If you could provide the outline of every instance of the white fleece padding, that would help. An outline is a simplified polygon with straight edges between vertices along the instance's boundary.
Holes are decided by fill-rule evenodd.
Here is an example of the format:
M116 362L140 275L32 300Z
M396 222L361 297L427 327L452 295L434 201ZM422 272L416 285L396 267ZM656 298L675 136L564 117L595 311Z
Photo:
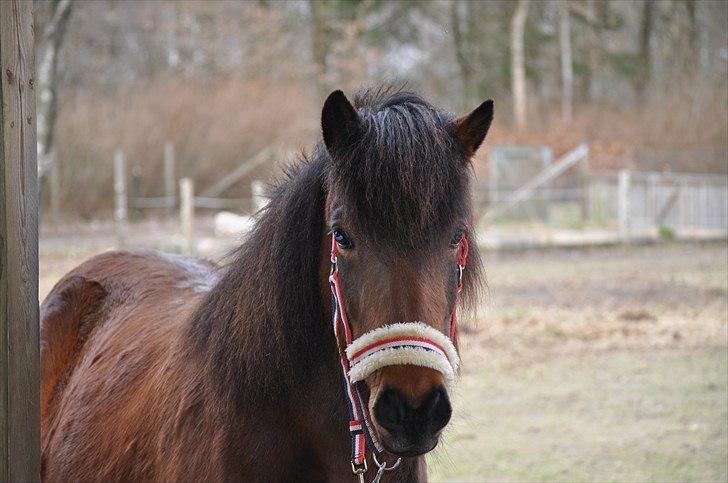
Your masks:
M413 365L431 368L442 373L448 386L453 384L460 360L455 347L451 340L441 332L430 326L421 322L405 322L383 326L366 333L352 342L346 349L346 354L350 361L352 356L363 349L379 341L392 338L413 336L428 339L441 347L444 351L445 355L422 348L409 346L382 349L362 358L351 366L349 376L352 383L363 380L377 370L392 365Z

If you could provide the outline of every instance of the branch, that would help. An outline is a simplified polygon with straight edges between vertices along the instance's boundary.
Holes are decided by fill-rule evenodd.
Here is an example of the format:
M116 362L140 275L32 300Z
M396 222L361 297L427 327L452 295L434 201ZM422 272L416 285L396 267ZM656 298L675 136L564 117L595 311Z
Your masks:
M43 41L46 42L52 37L56 35L59 25L64 22L63 18L68 15L73 0L61 0L56 7L53 16L46 26L43 33Z

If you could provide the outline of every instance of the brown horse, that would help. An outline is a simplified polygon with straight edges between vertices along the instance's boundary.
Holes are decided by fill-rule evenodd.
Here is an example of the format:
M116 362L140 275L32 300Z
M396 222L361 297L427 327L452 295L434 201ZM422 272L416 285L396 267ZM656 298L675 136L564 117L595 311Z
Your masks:
M458 287L457 246L464 236L471 238L468 265L462 277L463 304L473 300L478 288L479 258L471 231L470 158L483 140L493 118L492 100L460 119L436 109L413 93L378 90L358 93L353 106L339 90L331 94L322 108L323 141L272 189L270 203L228 267L222 270L196 259L150 251L107 252L84 263L61 279L42 304L42 474L45 481L353 481L347 408L337 342L332 329L332 303L329 282L331 235L335 237L341 290L354 338L393 322L420 321L446 335ZM433 449L452 412L441 372L428 367L400 364L379 368L363 380L362 398L390 466L401 456L399 467L383 476L390 481L425 481L424 453ZM369 453L368 467L376 469Z

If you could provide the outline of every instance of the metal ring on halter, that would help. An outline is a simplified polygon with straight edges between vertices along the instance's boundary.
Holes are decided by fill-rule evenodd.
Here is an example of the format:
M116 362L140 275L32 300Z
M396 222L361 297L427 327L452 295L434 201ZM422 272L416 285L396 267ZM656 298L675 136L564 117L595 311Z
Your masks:
M375 453L373 452L372 454L375 464L380 468L384 467L385 472L386 471L390 471L397 468L400 464L401 462L401 458L398 458L396 462L390 467L386 467L387 462L386 461L386 460L382 463L379 462Z
M388 467L386 460L381 463L378 460L375 452L372 452L372 456L376 465L378 466L378 469L374 479L373 479L372 483L379 483L385 471L391 471L395 469L399 466L401 462L401 458L398 458L396 462L392 466Z

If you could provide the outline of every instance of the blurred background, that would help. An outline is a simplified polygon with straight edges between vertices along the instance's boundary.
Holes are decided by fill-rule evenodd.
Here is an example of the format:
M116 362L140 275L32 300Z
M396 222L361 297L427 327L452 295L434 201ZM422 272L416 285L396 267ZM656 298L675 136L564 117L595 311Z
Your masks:
M389 84L418 92L436 105L460 115L489 97L495 100L496 117L485 144L474 159L476 227L486 258L489 289L482 306L462 333L465 368L456 401L455 418L443 443L428 459L434 481L518 480L725 481L728 475L728 2L704 0L442 1L325 0L221 2L36 0L36 54L38 83L38 156L41 187L40 300L63 274L93 254L120 247L146 246L219 260L244 237L265 201L265 186L320 137L320 109L328 92Z

